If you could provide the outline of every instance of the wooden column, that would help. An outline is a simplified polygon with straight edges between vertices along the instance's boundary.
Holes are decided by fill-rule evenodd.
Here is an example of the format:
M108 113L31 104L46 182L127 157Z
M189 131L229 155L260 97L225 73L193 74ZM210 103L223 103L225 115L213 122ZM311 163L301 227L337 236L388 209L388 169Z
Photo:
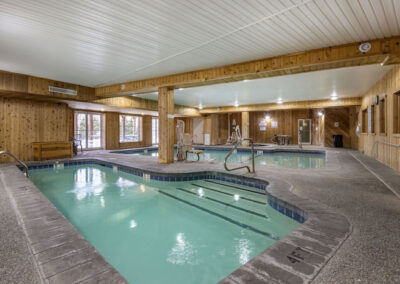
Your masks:
M249 118L249 112L242 112L241 126L241 130L242 138L249 138L250 125ZM246 147L249 146L249 142L247 141L243 142L242 145Z
M143 146L147 147L152 145L152 116L146 115L144 115L142 120L143 124L142 132L143 138Z
M159 152L158 161L160 163L174 163L174 137L175 133L174 124L174 90L170 88L166 87L160 87L158 90L158 102L159 124L159 141L158 154Z

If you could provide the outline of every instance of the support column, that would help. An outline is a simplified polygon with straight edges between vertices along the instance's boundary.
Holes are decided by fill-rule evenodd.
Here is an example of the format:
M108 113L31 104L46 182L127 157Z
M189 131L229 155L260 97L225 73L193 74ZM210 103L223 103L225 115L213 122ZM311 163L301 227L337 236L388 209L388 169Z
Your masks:
M249 131L250 126L249 119L249 112L242 112L241 119L241 130L242 138L249 138ZM242 144L242 146L248 147L249 146L249 142L248 141L244 141Z
M175 133L174 124L174 90L170 88L166 87L160 87L158 90L158 103L159 125L159 135L158 158L158 163L174 163L174 137Z

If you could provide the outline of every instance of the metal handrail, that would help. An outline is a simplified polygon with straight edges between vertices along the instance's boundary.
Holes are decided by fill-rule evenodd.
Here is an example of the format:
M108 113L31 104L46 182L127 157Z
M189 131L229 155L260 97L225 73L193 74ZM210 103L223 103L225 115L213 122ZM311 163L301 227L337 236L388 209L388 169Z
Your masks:
M226 171L231 171L244 168L247 168L248 172L255 173L255 164L254 149L254 145L253 140L249 138L244 138L246 139L242 139L242 141L248 141L251 143L252 153L252 172L250 169L247 165L234 168L230 169L227 166L227 161L230 156L233 152L239 146L240 142L236 143L232 149L230 151L225 158L224 163L224 167Z
M29 177L28 168L28 167L25 163L20 160L14 155L8 151L0 151L0 155L8 155L15 159L19 164L23 166L25 173L26 176Z
M391 146L395 147L399 147L400 149L400 144L396 144L388 142L381 140L376 140L373 145L371 151L371 152L373 151L375 146L379 143L385 144ZM377 159L378 155L378 147L376 147L376 154L375 156Z

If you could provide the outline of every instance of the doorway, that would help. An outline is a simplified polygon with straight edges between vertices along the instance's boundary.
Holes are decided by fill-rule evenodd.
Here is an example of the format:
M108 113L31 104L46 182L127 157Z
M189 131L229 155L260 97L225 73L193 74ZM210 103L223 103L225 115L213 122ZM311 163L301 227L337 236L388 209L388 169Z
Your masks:
M193 144L204 144L204 119L202 118L193 118Z
M302 144L311 144L311 123L311 119L298 119L298 132L301 128L303 131L301 137ZM300 143L300 136L298 136L298 143Z

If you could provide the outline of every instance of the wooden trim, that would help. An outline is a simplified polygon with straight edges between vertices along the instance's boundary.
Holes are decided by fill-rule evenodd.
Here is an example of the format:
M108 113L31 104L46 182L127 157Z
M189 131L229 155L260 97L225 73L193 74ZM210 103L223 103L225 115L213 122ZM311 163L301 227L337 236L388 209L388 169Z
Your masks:
M99 87L95 89L96 96L103 97L117 95L125 95L135 93L155 91L159 87L190 87L236 81L246 79L253 79L267 77L284 75L343 67L357 66L371 64L381 63L388 54L390 58L386 64L395 64L400 62L400 36L385 38L367 41L371 44L371 48L368 52L364 53L359 50L359 42L336 46L301 52L241 63L165 76L121 83ZM124 89L120 88L123 83Z
M361 105L361 97L354 98L347 98L339 99L334 101L330 100L319 100L305 101L289 102L280 104L274 103L264 104L246 105L237 107L229 106L221 107L205 108L199 111L202 115L206 114L219 113L224 113L241 112L248 111L252 112L257 111L283 110L288 109L298 109L321 108L325 108L347 106L356 106Z

